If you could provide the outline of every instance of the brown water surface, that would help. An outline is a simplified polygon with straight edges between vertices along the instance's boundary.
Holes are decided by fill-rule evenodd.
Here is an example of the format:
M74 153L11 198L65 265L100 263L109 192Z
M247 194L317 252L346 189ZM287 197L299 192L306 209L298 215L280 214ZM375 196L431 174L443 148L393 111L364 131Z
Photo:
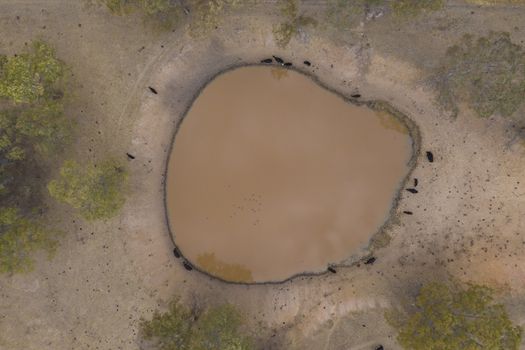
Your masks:
M410 136L404 125L391 115L350 104L335 94L321 87L309 78L291 70L265 67L244 67L220 75L204 89L191 108L178 131L169 161L167 177L167 207L170 224L176 243L186 258L201 269L225 280L241 282L258 282L283 280L298 273L324 271L329 263L337 263L359 251L386 220L397 190L408 171L408 162L412 152Z

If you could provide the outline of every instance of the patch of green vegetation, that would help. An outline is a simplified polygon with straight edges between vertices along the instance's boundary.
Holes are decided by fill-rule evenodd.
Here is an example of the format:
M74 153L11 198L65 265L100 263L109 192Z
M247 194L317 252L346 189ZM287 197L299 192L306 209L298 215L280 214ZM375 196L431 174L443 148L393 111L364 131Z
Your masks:
M64 63L57 59L53 48L44 42L35 40L27 51L11 56L0 55L0 272L21 272L30 270L33 264L31 253L36 250L41 249L52 252L56 245L57 232L47 229L34 213L40 209L40 194L43 184L42 178L46 175L41 167L49 157L69 141L72 130L72 122L63 114L63 102L65 93L67 68Z
M192 328L195 321L195 317L189 309L180 304L179 300L175 300L170 303L168 311L164 313L156 311L150 321L142 320L141 327L143 338L154 342L159 350L183 350L190 349L190 344L192 337Z
M37 250L46 250L50 256L54 253L60 233L43 228L43 226L21 215L19 211L16 207L0 207L0 273L13 273L30 271L33 267L32 253Z
M398 341L405 349L418 350L435 349L450 350L463 349L480 350L484 349L503 350L517 350L521 344L522 329L518 326L514 326L508 317L503 305L494 303L492 290L484 286L474 285L469 285L465 288L453 288L441 283L431 283L421 288L415 302L415 308L405 313L397 311L387 315L387 321L398 330Z
M475 40L469 35L464 36L459 44L449 48L442 64L432 79L436 84L439 94L438 101L446 108L457 114L459 103L465 102L481 117L488 117L496 113L506 116L511 116L525 101L525 53L522 47L511 42L510 34L502 32L492 32L487 36Z
M63 80L64 74L64 67L63 63L56 59L54 50L48 45L40 41L34 42L30 51L12 57L0 56L0 97L6 98L16 103L31 103L54 98Z
M168 311L164 313L155 312L152 319L148 321L142 320L141 327L143 339L153 342L156 349L163 350L248 350L253 349L252 340L241 332L242 318L238 311L233 306L228 304L209 309L203 313L183 306L177 299L170 303Z
M60 178L52 181L48 185L48 189L51 196L60 201L66 203L79 210L82 216L88 220L93 220L109 218L115 215L125 202L125 199L123 191L127 180L127 173L123 166L114 160L107 160L99 164L89 164L85 166L80 166L77 162L69 160L65 162L60 170Z
M301 29L308 26L316 26L317 22L314 18L304 15L300 15L299 13L297 0L281 0L281 6L280 11L285 20L281 23L273 28L273 32L275 40L278 46L282 48L286 47L294 36L298 34Z

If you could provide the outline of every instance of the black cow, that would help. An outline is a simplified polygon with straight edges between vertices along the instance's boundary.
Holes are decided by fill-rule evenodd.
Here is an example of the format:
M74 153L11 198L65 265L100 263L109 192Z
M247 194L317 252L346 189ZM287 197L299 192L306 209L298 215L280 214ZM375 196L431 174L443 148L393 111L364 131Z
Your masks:
M288 67L294 65L290 62L287 62L282 65Z
M409 215L413 215L413 212L411 211L403 211L403 213Z
M376 259L375 257L371 257L367 259L364 264L369 265L373 265L375 263Z
M427 160L432 163L434 161L434 157L432 152L431 151L427 151L426 154Z
M154 94L158 94L157 90L154 88L150 86L148 88L150 91L151 92Z
M405 190L407 191L414 194L418 193L418 190L417 190L413 188L409 188Z
M284 60L281 58L277 56L273 56L273 57L276 61L277 63L282 64L284 63Z
M264 59L260 61L261 63L270 64L273 62L272 58L266 58L268 59Z
M183 261L183 265L185 269L189 271L193 270L193 268L191 264L187 261Z
M135 159L135 156L131 155L130 153L126 153L127 157L132 160Z
M180 258L181 256L181 254L177 247L174 247L173 252L173 253L176 258Z
M361 96L361 94L355 93L357 94L352 94L351 97L354 98L360 98Z
M307 60L306 59L303 63L307 66L311 66L311 62Z
M328 270L330 272L335 274L337 271L332 267L328 267L327 271Z

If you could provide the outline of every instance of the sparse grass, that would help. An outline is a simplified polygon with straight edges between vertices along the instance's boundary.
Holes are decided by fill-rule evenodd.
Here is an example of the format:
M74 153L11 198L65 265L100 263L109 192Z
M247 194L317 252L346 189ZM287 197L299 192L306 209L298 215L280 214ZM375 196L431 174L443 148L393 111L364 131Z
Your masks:
M443 8L444 4L444 0L396 0L391 3L392 10L396 15L405 16L413 16L418 15L424 12L435 11Z
M191 7L190 14L191 12L190 32L192 36L196 37L204 35L208 33L221 24L221 16L228 10L236 9L243 6L255 3L255 0L195 0L191 3Z
M508 4L525 4L525 0L465 0L469 3L471 3L479 5L489 5Z
M164 30L169 30L175 27L180 21L183 9L180 2L171 0L97 0L104 5L115 15L125 15L136 12L141 14L146 22L156 28Z
M298 34L301 29L310 26L316 26L317 22L314 18L304 15L305 14L300 15L298 9L298 0L282 0L280 10L281 16L284 17L284 21L278 25L274 27L273 31L275 40L278 46L282 48L286 47L294 36Z
M459 44L448 49L444 61L432 79L438 90L438 100L441 105L457 114L459 103L464 102L481 117L488 117L496 113L505 116L511 116L525 101L525 53L522 47L511 42L510 34L502 32L493 32L486 37L475 39L469 35L464 36Z
M58 231L47 229L27 215L23 216L17 208L13 207L0 207L0 273L15 273L31 271L33 268L34 262L32 258L32 253L37 250L45 250L51 258L58 244L57 240L62 233Z
M362 15L364 12L366 7L384 5L384 0L357 0L353 1L343 0L330 0L327 2L326 15L326 20L327 24L331 29L339 31L348 29L356 17Z
M372 9L382 10L386 13L392 13L396 16L405 19L414 17L424 13L438 10L444 7L444 0L395 0L391 1L387 0L355 0L351 1L345 0L328 0L325 15L325 29L337 33L350 29L361 21L363 16Z

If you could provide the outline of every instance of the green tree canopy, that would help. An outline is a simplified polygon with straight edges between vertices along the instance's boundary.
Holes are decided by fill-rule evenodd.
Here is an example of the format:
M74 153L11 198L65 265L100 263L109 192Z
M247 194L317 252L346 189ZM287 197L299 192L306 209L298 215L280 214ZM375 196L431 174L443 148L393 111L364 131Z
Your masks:
M181 305L177 299L170 303L168 311L164 313L155 312L151 321L143 321L141 325L142 333L143 337L148 340L155 340L159 350L185 350L190 349L189 345L192 338L192 326L194 322L194 317L192 313L189 309Z
M232 305L226 304L209 310L199 317L195 326L192 350L247 350L252 348L250 339L239 332L239 329L242 323L242 318L236 309Z
M30 51L10 57L1 56L0 61L0 96L11 100L17 103L28 103L33 102L40 98L50 98L58 87L57 85L62 79L64 75L64 66L62 62L57 59L53 48L42 41L34 41Z
M521 342L522 328L512 325L502 304L493 303L492 290L484 286L470 285L464 289L454 289L444 284L438 283L431 283L421 288L415 302L415 308L406 314L395 312L387 317L388 321L399 331L398 341L404 348L412 350L427 350L431 349L442 350L482 350L486 349L497 350L517 350Z
M73 123L63 114L63 88L65 84L64 73L66 69L64 64L55 57L54 50L44 42L35 41L29 51L10 57L0 55L0 195L10 193L16 196L17 188L23 181L20 175L26 167L33 167L35 151L43 155L55 150L69 141Z
M141 326L143 338L153 342L158 350L249 350L253 348L251 339L241 332L242 318L238 311L231 305L227 304L212 308L202 313L189 309L176 300L170 303L169 310L164 313L155 312L152 319L148 321L143 320Z
M66 203L79 210L82 216L88 220L92 220L108 218L114 216L124 203L125 199L123 192L127 178L127 172L121 164L113 160L107 160L99 164L89 164L85 166L81 166L75 161L70 160L65 162L60 170L60 178L53 180L48 184L48 189L51 196L58 200Z
M47 229L40 219L33 214L40 206L40 195L45 173L42 165L51 154L69 141L73 123L63 114L63 102L66 66L55 55L54 48L41 41L34 41L26 51L12 56L0 55L0 272L21 272L30 270L33 265L32 254L35 250L42 249L52 253L57 243L57 232Z

